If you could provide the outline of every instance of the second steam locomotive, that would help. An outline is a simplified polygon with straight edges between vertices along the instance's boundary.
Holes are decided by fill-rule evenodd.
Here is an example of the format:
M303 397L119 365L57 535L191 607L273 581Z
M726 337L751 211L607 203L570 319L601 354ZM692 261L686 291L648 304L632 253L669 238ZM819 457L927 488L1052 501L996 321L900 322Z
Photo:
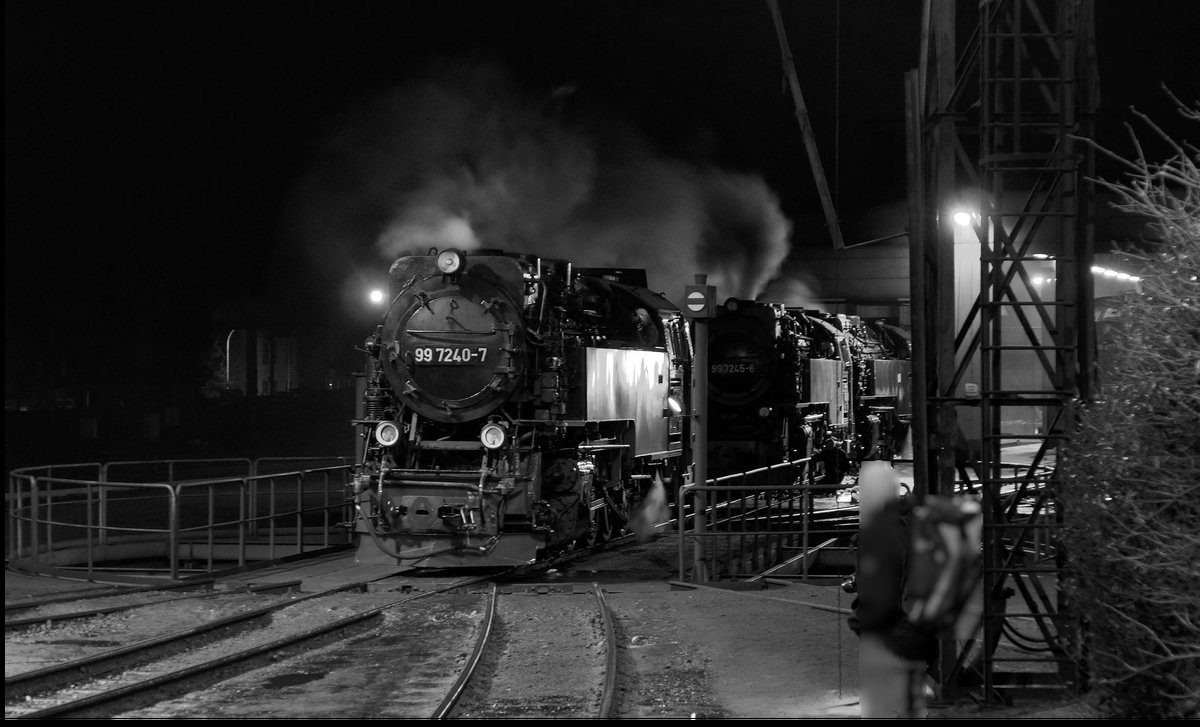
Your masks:
M890 460L906 453L912 409L910 352L906 330L894 324L764 302L728 299L710 324L708 355L710 410L708 429L709 475L720 476L787 461L811 460L802 476L817 484L833 487L851 484L857 463L868 458Z
M678 309L661 295L647 289L644 271L629 268L583 269L564 261L496 251L447 250L397 258L389 272L390 304L382 324L367 341L368 364L359 419L359 461L353 481L360 560L432 567L528 564L544 555L618 535L655 482L675 483L682 472L686 423L684 411L691 354L690 334Z

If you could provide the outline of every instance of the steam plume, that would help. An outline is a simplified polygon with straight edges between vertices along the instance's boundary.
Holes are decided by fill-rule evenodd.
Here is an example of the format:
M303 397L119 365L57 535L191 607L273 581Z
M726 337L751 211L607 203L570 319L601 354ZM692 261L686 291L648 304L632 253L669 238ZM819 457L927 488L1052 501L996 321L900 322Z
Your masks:
M664 481L656 474L650 490L645 498L630 518L629 526L637 536L638 542L648 542L655 533L661 531L673 516L667 501Z
M296 191L292 230L322 269L344 276L353 265L386 267L396 255L436 247L495 248L567 259L579 265L645 267L651 286L677 302L696 272L707 272L720 297L757 297L787 255L791 225L780 210L777 198L759 176L725 171L660 156L629 130L570 122L564 108L570 94L556 92L539 97L522 92L499 66L476 63L443 67L429 77L368 101L351 112Z
M782 277L771 280L766 285L761 296L763 300L810 309L817 309L821 308L816 292L817 284L814 278L793 271Z

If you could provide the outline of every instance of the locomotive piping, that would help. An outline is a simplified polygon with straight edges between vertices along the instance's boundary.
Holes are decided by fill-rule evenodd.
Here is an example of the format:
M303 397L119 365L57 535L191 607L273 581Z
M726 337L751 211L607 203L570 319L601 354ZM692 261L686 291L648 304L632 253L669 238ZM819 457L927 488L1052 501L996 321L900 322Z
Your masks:
M473 553L482 555L490 551L498 542L500 536L494 536L484 545L476 546L456 545L444 547L432 547L421 550L414 551L415 554L402 555L384 542L362 508L361 503L356 503L356 509L368 533L372 538L376 545L385 555L401 560L417 560L453 552Z

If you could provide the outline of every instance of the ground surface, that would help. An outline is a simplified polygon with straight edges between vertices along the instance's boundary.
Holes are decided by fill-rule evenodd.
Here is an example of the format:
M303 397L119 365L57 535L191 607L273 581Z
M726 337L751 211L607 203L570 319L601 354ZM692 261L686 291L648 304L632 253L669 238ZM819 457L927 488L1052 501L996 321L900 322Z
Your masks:
M565 572L547 574L547 580L601 583L616 619L621 673L616 708L620 718L858 718L857 641L839 610L848 608L849 597L836 587L797 585L753 591L729 591L706 587L687 589L674 586L677 548L667 537L618 554L601 556ZM572 634L595 633L583 595L531 596L518 613L511 613L509 627L525 641L542 637L547 644L562 643ZM1082 719L1098 716L1084 698L1055 702L1020 702L1008 707L933 704L931 718ZM113 639L129 625L98 620L81 625L77 643L40 644L31 637L6 637L6 671L30 669L40 658L60 659L88 643ZM545 695L586 695L578 673L547 653L546 658L523 656L518 662L522 683L537 683ZM6 571L5 603L55 592L98 587L94 584L30 577ZM284 691L272 696L288 707L277 714L305 715L304 700L320 700L323 689L346 690L347 684L324 684L316 677L301 684L267 680ZM164 608L145 615L138 628L153 628L145 619L176 623L180 614ZM171 717L208 716L206 706L182 701ZM548 618L546 610L579 612L575 618ZM355 576L343 565L325 578ZM475 610L464 605L461 611L468 616Z

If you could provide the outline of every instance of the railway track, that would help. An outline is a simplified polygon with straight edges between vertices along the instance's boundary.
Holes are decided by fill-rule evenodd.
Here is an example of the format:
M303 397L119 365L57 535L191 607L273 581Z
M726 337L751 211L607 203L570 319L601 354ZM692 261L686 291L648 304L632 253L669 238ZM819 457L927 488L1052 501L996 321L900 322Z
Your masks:
M336 594L364 588L366 583L355 583L272 603L232 616L218 618L192 627L71 661L5 678L5 718L103 717L161 701L166 695L188 690L265 663L283 651L294 647L311 648L316 641L341 639L351 629L367 627L388 608L486 580L483 576L458 580L440 588L375 605L347 606L345 600L329 603ZM230 640L235 638L237 646L230 648Z
M50 603L61 604L76 601L99 600L117 600L119 603L74 610L55 610L43 611L47 603L25 604L15 607L6 607L5 631L33 626L47 627L67 621L78 620L104 615L114 615L139 609L171 603L180 604L184 602L219 598L234 592L219 593L211 590L179 596L166 595L176 589L148 589L130 593L111 593L72 599L62 598L55 599ZM246 586L240 593L263 594L275 591L284 591L301 585L299 580L289 582ZM16 612L20 614L9 618L9 612Z
M4 610L7 619L9 614L20 613L62 603L99 600L110 598L124 598L136 596L154 596L191 588L209 588L216 581L215 577L181 582L173 582L162 585L152 585L132 587L126 586L104 587L71 591L37 598L28 598L12 602L5 602Z
M474 647L457 680L432 715L434 719L465 718L614 718L617 682L617 639L614 617L600 585L593 584L590 592L594 599L591 608L568 602L574 594L545 597L519 594L506 596L505 609L499 606L498 588L493 587ZM562 684L571 684L570 694L563 694ZM517 603L531 598L542 603ZM554 638L568 633L567 639Z
M98 676L25 700L6 687L6 718L92 717L153 718L216 717L443 718L492 716L493 709L481 710L505 684L520 684L518 699L506 699L499 710L505 716L612 717L617 683L616 627L604 593L598 586L563 597L540 597L522 593L507 594L501 607L498 587L493 584L485 596L467 589L483 579L477 577L390 602L315 626L311 623L320 606L290 620L305 623L304 631L268 640L253 634L241 634L237 651L209 659L203 648ZM557 655L541 670L553 669L559 682L572 684L573 695L539 695L537 685L521 682L531 674L517 663L548 658L535 650L550 645ZM309 680L322 680L316 691L288 692ZM531 639L526 631L531 627L552 637ZM319 604L329 594L314 594L309 603ZM366 623L367 628L352 630L352 623ZM324 697L347 690L340 699ZM369 683L370 695L361 691Z
M198 603L211 604L211 610L228 614L120 646L114 642L99 642L116 647L5 677L5 719L102 717L148 709L152 715L157 704L271 663L285 653L304 654L354 638L355 634L369 631L396 607L493 579L532 574L636 541L633 535L564 554L548 562L455 580L433 589L380 600L382 593L351 608L342 594L366 589L367 582L356 582L305 595L292 594L260 603L263 597L298 586L300 581L275 582L268 585L247 585L235 591L209 591L212 581L189 584L207 590L178 596L179 583L160 588L103 589L6 605L6 635L36 627L42 635L87 619L111 617L137 622L140 609L162 607L195 610ZM445 649L435 645L405 652L389 651L392 660L399 653L415 653L430 664L445 660ZM611 633L604 653L615 654L610 616L605 608L600 619ZM458 701L440 693L434 703L447 703L446 712ZM421 704L423 688L416 688L411 703ZM396 699L395 707L407 712L404 699ZM241 605L229 605L228 599L242 597ZM245 603L246 596L256 597L252 606ZM602 603L603 595L597 588L595 597ZM436 712L425 708L422 718ZM413 664L414 673L425 667ZM606 709L612 709L609 695Z

